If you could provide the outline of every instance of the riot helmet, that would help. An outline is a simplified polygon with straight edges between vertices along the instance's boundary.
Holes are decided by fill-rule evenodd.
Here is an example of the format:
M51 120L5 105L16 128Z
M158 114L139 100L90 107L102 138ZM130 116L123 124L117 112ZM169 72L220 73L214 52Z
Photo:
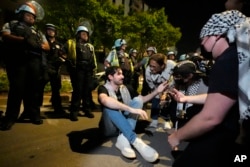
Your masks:
M43 19L45 14L44 15L44 10L40 4L35 1L31 0L33 1L29 1L20 6L19 8L15 10L15 12L18 16L18 19L22 19L23 15L23 12L27 12L33 14L37 22L38 21L39 21Z
M79 39L85 42L88 42L89 40L89 31L87 27L81 25L79 26L78 27L76 31L76 39L79 40ZM84 40L81 36L81 32L86 32L87 34L88 35L84 37Z
M49 37L50 38L55 36L57 32L56 26L54 24L48 23L45 25L46 33L46 37ZM46 31L49 30L53 30L54 32L53 36L51 33L51 32Z
M46 26L46 29L50 29L56 31L56 26L54 24L48 23L44 26Z
M78 26L78 27L75 34L79 34L78 33L83 31L88 33L89 34L88 28L84 26Z
M146 51L149 52L147 51L152 51L153 53L157 53L157 49L156 48L151 46L152 47L148 47Z
M127 44L125 40L123 39L117 39L114 44L116 48L118 48L122 46L122 45L126 45Z
M129 54L136 53L137 53L137 50L132 48L129 50Z

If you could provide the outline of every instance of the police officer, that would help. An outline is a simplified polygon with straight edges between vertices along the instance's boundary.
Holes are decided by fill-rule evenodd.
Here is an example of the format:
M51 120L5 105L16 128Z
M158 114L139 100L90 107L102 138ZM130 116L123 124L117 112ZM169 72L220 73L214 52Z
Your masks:
M62 52L62 46L63 46L56 38L57 30L55 25L48 22L45 26L45 34L46 38L48 41L50 46L50 50L46 56L47 63L47 67L46 71L48 74L48 78L44 78L44 82L42 83L41 92L41 106L43 102L43 96L45 85L49 82L50 82L52 94L51 98L51 102L53 107L56 114L65 114L65 111L63 110L60 93L61 85L61 76L60 71L61 67L65 61L66 56L65 58Z
M120 66L123 72L124 78L124 79L123 83L126 85L130 84L131 86L131 81L132 75L134 68L131 59L130 59L128 54L125 52L127 45L125 39L117 39L116 41L115 39L114 47L110 52L104 62L104 65L106 68L110 66Z
M36 30L33 26L37 17L38 17L37 8L38 3L34 1L30 1L20 6L16 11L17 16L17 20L5 23L2 29L2 36L5 43L9 53L6 56L6 69L9 81L9 88L6 112L2 122L0 126L1 130L9 130L15 122L19 115L22 100L24 105L24 111L33 124L37 124L38 125L43 123L40 117L39 92L39 86L41 79L43 71L42 70L44 65L42 61L43 51L49 50L49 46L47 41L44 35Z
M77 117L80 109L81 104L81 100L83 100L82 104L84 109L85 116L89 118L94 118L94 114L91 111L90 105L91 97L90 95L92 90L91 86L91 82L92 78L96 71L97 66L95 53L93 45L89 43L89 31L87 27L81 25L77 27L76 34L76 39L69 39L66 44L63 50L67 55L67 68L69 72L73 89L71 102L70 109L70 121L78 121Z
M170 60L176 61L176 53L173 51L168 51L167 54L167 59Z
M135 67L132 75L132 84L131 84L134 90L137 91L137 90L139 86L139 79L141 72L141 68L139 67L136 68ZM129 56L134 67L135 66L136 66L138 62L137 54L138 54L137 50L133 48L132 47L129 51Z

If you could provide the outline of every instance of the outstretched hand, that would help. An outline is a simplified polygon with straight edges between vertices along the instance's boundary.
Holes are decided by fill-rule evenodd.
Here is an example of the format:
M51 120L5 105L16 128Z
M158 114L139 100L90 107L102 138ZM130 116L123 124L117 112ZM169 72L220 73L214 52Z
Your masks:
M186 97L183 93L174 88L170 91L172 92L169 92L172 97L173 97L175 101L182 103L186 102L185 96Z
M157 87L157 92L160 93L164 91L168 88L168 81L166 81L162 83Z

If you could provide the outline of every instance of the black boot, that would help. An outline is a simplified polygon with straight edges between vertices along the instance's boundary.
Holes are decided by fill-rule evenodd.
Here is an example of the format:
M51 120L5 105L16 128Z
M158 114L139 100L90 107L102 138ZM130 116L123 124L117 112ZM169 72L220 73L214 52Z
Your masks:
M84 116L90 118L94 118L94 114L89 110L85 110L84 113L85 113Z
M0 125L0 130L4 131L9 130L10 130L15 123L15 120L13 119L4 117L1 122Z
M78 112L72 112L71 110L70 115L70 120L73 121L78 121L77 114L78 116Z

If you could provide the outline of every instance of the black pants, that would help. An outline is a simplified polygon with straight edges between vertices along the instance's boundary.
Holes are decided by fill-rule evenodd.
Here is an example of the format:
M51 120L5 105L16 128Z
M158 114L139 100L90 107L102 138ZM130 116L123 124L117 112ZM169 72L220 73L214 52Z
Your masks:
M62 110L62 103L60 93L61 85L62 87L61 80L61 76L58 69L54 71L56 72L49 72L48 75L49 76L49 80L45 80L41 83L40 94L40 105L44 104L43 103L43 99L44 89L47 83L49 82L51 87L51 93L52 91L51 98L51 102L53 107L55 111L59 111Z
M75 71L74 73L70 73L71 76L70 76L72 84L73 90L71 102L70 108L70 112L79 112L81 104L81 100L83 100L83 108L87 111L91 110L90 109L90 104L91 100L89 94L90 96L91 91L89 83L91 83L92 75L92 73L86 70L80 69L75 69Z
M24 110L28 112L30 114L30 118L34 120L39 119L40 119L40 115L39 94L39 87L41 80L41 59L38 57L30 57L24 60L12 62L10 61L6 63L7 77L8 75L9 84L8 101L7 99L6 118L8 119L15 120L17 119L20 112L20 109L22 101L23 101L24 106Z
M208 167L221 167L222 164L226 166L232 166L235 156L235 140L237 136L238 133L231 131L227 130L226 128L220 127L219 127L204 135L191 141L182 154L176 158L173 164L173 167Z

